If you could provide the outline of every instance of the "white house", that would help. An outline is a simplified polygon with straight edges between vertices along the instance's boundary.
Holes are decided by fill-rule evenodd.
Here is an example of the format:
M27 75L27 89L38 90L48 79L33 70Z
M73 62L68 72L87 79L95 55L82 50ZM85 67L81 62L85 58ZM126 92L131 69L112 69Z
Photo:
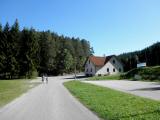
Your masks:
M88 76L101 75L105 75L116 74L122 72L123 72L123 66L121 62L119 61L115 55L113 55L111 56L102 57L92 56L88 57L88 58L85 63L85 75Z

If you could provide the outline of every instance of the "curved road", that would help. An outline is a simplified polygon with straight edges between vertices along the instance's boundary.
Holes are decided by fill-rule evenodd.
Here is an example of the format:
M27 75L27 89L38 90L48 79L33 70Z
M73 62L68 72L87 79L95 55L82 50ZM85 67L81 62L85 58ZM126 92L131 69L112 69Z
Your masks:
M50 77L49 79L49 83L47 84L42 84L30 90L25 94L15 100L4 107L0 109L0 120L98 120L99 118L91 112L74 98L66 89L63 85L63 82L68 80L69 79L64 79L64 77Z

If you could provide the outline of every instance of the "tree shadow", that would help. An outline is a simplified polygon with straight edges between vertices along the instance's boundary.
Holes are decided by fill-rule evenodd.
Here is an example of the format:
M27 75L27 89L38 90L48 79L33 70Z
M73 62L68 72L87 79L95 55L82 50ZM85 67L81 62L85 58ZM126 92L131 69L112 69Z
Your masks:
M153 91L160 90L160 85L159 87L155 87L143 88L131 90L129 91L135 91L139 90L144 91Z
M81 76L76 76L76 79L83 79L88 78L88 77L84 75L79 75ZM63 79L75 79L75 76L71 77L67 77Z
M160 82L154 82L156 83L151 83L154 85L160 85Z

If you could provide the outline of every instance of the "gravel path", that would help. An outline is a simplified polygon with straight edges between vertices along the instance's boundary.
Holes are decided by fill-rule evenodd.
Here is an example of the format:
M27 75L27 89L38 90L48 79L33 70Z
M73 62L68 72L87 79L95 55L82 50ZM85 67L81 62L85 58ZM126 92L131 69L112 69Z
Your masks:
M0 109L0 120L98 120L99 118L91 112L74 98L67 90L63 85L63 81L67 81L70 79L64 79L64 77L50 77L49 79L49 83L47 84L45 83L40 85L35 88L32 89L28 92L15 100L4 107Z
M160 100L160 83L154 82L148 82L136 81L120 80L108 80L104 81L84 81L82 82L91 83L97 85L98 85L114 89L125 92L133 94L139 96L149 98L155 100Z

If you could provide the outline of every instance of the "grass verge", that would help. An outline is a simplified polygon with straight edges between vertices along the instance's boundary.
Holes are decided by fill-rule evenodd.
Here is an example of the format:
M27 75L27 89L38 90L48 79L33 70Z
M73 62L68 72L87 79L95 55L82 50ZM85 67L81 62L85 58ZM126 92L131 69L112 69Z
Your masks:
M91 110L97 114L100 118L107 120L159 120L160 116L160 102L148 99L143 98L125 93L107 88L94 85L77 81L70 81L63 84L67 87L72 94L77 98L86 106Z
M27 91L28 89L32 88L38 84L39 83L30 82L30 80L0 80L0 107L1 107L8 103L14 99L19 96L23 93Z
M85 80L120 80L120 75L118 74L114 75L110 75L106 76L96 76L90 77L87 79Z

